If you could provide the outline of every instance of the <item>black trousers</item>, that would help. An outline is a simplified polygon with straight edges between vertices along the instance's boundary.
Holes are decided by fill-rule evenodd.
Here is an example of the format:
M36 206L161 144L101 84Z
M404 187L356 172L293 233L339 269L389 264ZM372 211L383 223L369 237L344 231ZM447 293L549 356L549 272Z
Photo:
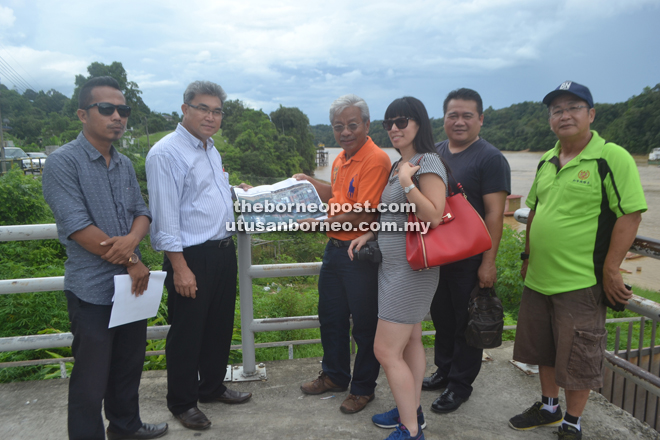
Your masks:
M364 396L373 394L380 369L380 365L374 354L374 341L378 320L378 294L377 265L368 261L349 260L346 247L338 248L328 241L324 254L318 283L319 297L318 308L323 355L322 369L336 385L343 387L350 385L350 394ZM354 363L352 380L351 381L350 337L350 318L351 314L353 319L352 333L358 348Z
M442 377L448 378L449 383L447 388L460 397L465 398L469 397L473 389L472 384L478 375L481 367L483 350L472 347L467 344L465 337L465 332L468 320L468 305L471 293L478 281L477 273L482 260L467 259L441 267L439 284L431 306L431 315L436 330L435 345L435 363L439 370Z
M168 291L168 319L171 326L167 336L166 350L168 386L167 401L169 410L176 416L197 405L199 399L212 399L223 394L226 388L223 384L227 366L233 331L236 296L237 266L235 247L232 242L225 248L199 246L185 247L183 254L188 266L195 275L198 290L195 299L184 297L177 293L174 286L172 265L166 256L163 269L167 271L165 285Z
M72 291L65 291L71 328L74 337L72 350L75 361L69 384L68 419L69 438L85 440L96 439L105 440L104 426L101 413L103 405L110 428L115 432L123 434L131 434L138 430L142 425L139 413L139 399L138 392L145 355L147 321L143 320L108 329L112 306L96 305L80 300Z

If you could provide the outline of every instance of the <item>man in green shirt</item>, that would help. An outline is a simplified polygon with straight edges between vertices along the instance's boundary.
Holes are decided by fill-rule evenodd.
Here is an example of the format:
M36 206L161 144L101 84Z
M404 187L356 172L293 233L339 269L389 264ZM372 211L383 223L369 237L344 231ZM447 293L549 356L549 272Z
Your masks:
M559 140L554 148L543 155L526 203L531 210L528 218L526 243L521 272L525 283L520 309L513 358L520 362L538 365L543 399L509 421L511 427L520 431L543 426L560 425L558 433L560 439L582 439L580 420L591 389L602 387L603 356L607 333L605 329L606 302L626 304L632 293L625 287L619 268L636 235L642 214L647 208L636 165L629 153L620 146L606 141L589 128L596 115L589 88L567 80L542 100L548 106L550 127ZM558 402L559 387L565 388L567 411L563 417Z

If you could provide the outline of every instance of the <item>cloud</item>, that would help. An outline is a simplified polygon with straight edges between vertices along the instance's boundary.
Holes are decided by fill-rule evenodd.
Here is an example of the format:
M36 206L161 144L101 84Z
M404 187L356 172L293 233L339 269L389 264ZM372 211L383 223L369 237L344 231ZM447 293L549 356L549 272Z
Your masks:
M35 88L41 90L47 90L54 88L70 95L73 91L75 74L86 73L86 68L92 61L65 53L52 51L40 51L27 47L5 47L3 53L10 54L5 60L14 66L14 70L23 77L25 81ZM3 77L3 83L8 82Z
M7 7L0 6L0 28L7 28L12 27L16 19L14 15L14 11Z
M214 0L190 0L184 5L176 0L130 1L116 0L110 9L108 2L68 1L66 9L48 0L35 0L36 5L15 1L11 9L0 6L0 42L11 48L16 59L32 73L44 89L55 87L64 93L73 89L74 77L93 61L107 63L121 61L131 80L139 83L146 104L161 111L179 110L182 88L195 79L207 79L220 83L230 96L272 112L279 104L297 106L310 114L310 119L326 121L327 105L340 94L354 92L368 99L390 100L398 94L444 94L456 84L489 84L493 77L506 76L510 84L520 83L518 71L538 80L550 75L555 82L572 72L566 67L570 60L585 58L585 53L603 53L603 32L619 32L626 17L658 17L657 0L451 0L363 1L336 0L330 4L305 0L245 0L231 3ZM651 72L659 59L658 49L650 46L643 27L628 26L619 39L632 40L625 60L645 51L645 71ZM548 65L567 72L557 80Z

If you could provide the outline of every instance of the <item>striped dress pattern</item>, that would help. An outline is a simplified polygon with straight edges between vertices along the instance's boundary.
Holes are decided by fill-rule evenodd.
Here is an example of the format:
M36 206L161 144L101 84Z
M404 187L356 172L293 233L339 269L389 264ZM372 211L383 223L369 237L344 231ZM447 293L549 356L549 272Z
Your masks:
M439 282L439 267L421 271L413 271L408 264L406 257L406 235L404 228L408 218L408 214L404 212L392 212L388 211L381 213L381 225L387 222L397 222L397 232L379 232L378 241L383 257L378 270L378 315L380 319L394 323L409 324L415 324L422 321L428 312ZM381 198L381 202L388 205L392 203L400 204L408 202L405 193L399 182L398 175L394 175L393 168ZM420 167L416 175L428 173L434 173L440 176L447 186L447 172L439 157L432 153L425 153L419 163ZM416 164L422 154L417 154L410 159L410 163Z

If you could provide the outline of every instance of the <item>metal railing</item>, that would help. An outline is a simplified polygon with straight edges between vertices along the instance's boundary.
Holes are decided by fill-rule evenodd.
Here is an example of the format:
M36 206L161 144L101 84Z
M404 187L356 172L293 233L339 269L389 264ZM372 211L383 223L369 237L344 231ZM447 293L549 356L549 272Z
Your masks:
M252 256L251 237L243 233L238 233L239 281L241 313L242 345L232 345L233 350L243 349L243 367L233 372L241 375L245 379L264 376L264 368L261 364L258 370L256 364L256 348L267 348L288 346L291 359L293 345L320 343L319 339L296 341L287 341L255 344L254 332L319 328L318 316L306 316L265 319L255 319L253 315L252 279L310 275L319 275L321 263L307 263L268 265L252 265L251 260ZM72 333L33 335L0 338L0 352L30 350L63 347L70 347L73 340ZM56 277L4 280L0 280L0 294L56 291L64 289L64 276ZM0 241L20 241L50 239L57 239L56 224L42 224L40 225L0 226ZM42 365L71 362L73 357L0 363L0 367ZM147 328L147 339L152 340L165 339L170 325L163 326L151 326ZM147 356L164 354L164 350L146 352Z
M293 358L292 349L294 345L321 343L318 339L295 341L286 341L255 344L255 332L319 328L318 315L293 317L254 319L252 280L258 278L268 278L313 275L319 275L321 263L306 263L263 265L252 265L252 255L251 236L239 232L238 240L239 282L241 317L242 344L231 346L232 350L243 349L243 365L237 373L245 380L266 377L263 365L256 366L256 348L289 346L289 358ZM73 338L70 332L58 334L34 335L0 338L0 352L28 350L71 346ZM64 277L51 277L13 280L0 280L0 294L53 291L63 290ZM57 235L55 223L42 225L0 226L0 241L14 241L48 239L56 239ZM656 323L660 318L660 310L658 304L635 295L627 309L653 320L654 336ZM660 259L660 241L638 236L630 251ZM71 362L73 358L58 358L4 363L0 363L0 367L55 364L59 362L63 370L64 362ZM151 340L165 339L170 326L149 326L147 330L147 338ZM615 354L606 354L609 369L621 368ZM146 352L147 356L164 354L164 350ZM525 223L526 217L517 211L516 218ZM611 322L631 321L631 318L607 320ZM435 331L425 331L422 335L435 335ZM656 364L652 362L647 371L652 371ZM504 330L513 330L516 326L506 326ZM633 367L628 367L627 371L637 371ZM653 395L660 396L660 386L658 392ZM431 320L428 314L425 320Z
M615 333L614 352L605 352L605 365L609 371L605 375L604 385L598 391L612 403L627 411L639 420L647 423L657 431L660 413L660 347L656 345L656 337L658 325L660 321L660 304L635 295L626 309L641 315L636 321L639 325L638 329L633 328L634 322L629 322L626 331L626 347L624 352L620 352L622 327L617 325ZM645 348L647 322L650 322L649 346ZM637 329L638 333L637 349L633 349L633 335ZM647 239L642 237L637 243Z
M21 169L25 174L42 174L45 161L39 160L35 163L33 159L21 158L16 159L12 158L10 159L0 159L0 175L4 174L12 169L12 167L17 167Z

